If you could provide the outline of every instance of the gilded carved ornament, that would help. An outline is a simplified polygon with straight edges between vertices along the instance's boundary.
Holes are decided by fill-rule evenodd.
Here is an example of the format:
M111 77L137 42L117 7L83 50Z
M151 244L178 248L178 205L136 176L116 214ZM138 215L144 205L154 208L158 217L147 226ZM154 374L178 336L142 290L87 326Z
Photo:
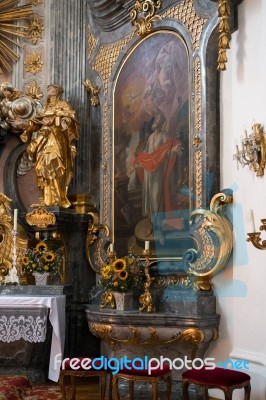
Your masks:
M20 56L14 49L15 47L20 48L24 47L16 41L18 38L27 37L27 27L15 23L16 21L20 21L24 20L29 16L33 14L31 6L29 5L14 6L14 4L19 3L19 0L7 0L0 2L0 33L1 37L0 46L0 74L5 70L8 72L12 72L12 64L17 62Z
M185 288L191 287L195 290L210 290L212 287L211 278L222 270L228 261L232 251L233 241L232 227L231 223L226 217L222 215L222 209L224 205L231 204L233 200L231 195L222 192L217 194L212 198L209 210L200 208L193 211L190 216L191 234L196 241L198 247L197 250L189 248L183 257L184 262L187 267L187 272L180 274L171 274L164 276L156 276L153 282L153 286L161 287L172 286L179 286ZM103 224L99 224L99 216L91 213L91 222L87 234L86 253L91 265L95 272L98 272L101 267L105 265L108 259L106 249L110 243L109 230L107 226ZM102 306L105 307L108 303ZM110 296L109 300L112 300Z
M37 14L34 14L33 17L27 20L28 26L28 36L34 45L37 44L38 41L41 37L42 39L42 33L44 29L43 19Z
M210 210L197 209L191 213L190 222L195 224L194 236L198 239L200 257L194 262L189 262L189 273L193 275L199 279L199 284L204 284L205 281L208 287L208 283L213 276L220 272L227 262L231 254L233 246L233 238L231 222L221 214L221 209L223 205L232 203L232 196L224 193L219 193L213 197L210 206ZM213 235L219 243L214 243Z
M199 44L202 32L207 19L202 18L197 14L195 9L193 0L185 0L171 7L161 14L161 18L173 18L182 22L186 27L191 36L192 41L194 49L199 48Z
M171 344L178 342L192 344L195 348L193 352L195 354L197 347L204 341L205 337L204 333L201 329L193 328L186 329L173 335L171 331L166 337L165 334L161 335L155 327L145 327L144 330L133 326L128 326L126 330L127 332L119 330L115 333L112 326L98 323L90 323L90 329L94 335L105 341L107 343L113 346L117 344L133 345L137 346Z
M13 245L14 244L12 231L13 227L13 218L9 215L12 207L10 207L12 200L2 193L0 193L0 283L3 281L5 276L8 275L9 271L12 267ZM20 232L16 238L16 249L17 257L21 257L25 252L26 248L27 248L28 240L23 237L25 235Z
M230 8L228 0L219 0L218 8L219 22L218 33L219 31L218 48L218 64L217 69L221 71L227 70L226 69L226 65L227 59L226 50L230 48L229 43L231 38L229 22L230 12Z
M91 104L92 106L96 106L100 104L100 101L99 96L100 90L98 86L93 86L90 80L88 79L84 81L83 84L89 93L91 93Z
M42 54L34 51L27 55L27 56L24 62L25 68L26 71L31 73L35 75L36 74L41 71L44 63L43 64L42 58Z
M109 239L110 232L108 227L104 224L99 224L99 217L98 213L94 212L89 212L90 220L88 227L86 242L86 254L91 266L95 272L98 272L98 267L103 267L106 263L107 257L105 247Z
M39 207L26 215L26 222L31 226L35 226L41 229L45 229L50 225L55 225L56 223L56 217L54 213L47 211L45 208Z
M161 7L161 0L136 0L134 8L130 13L130 19L132 24L135 28L135 33L139 35L144 35L152 31L152 23L162 18L154 13Z
M43 97L43 94L40 87L36 81L34 79L27 87L26 96L28 96L34 99L39 100Z
M31 4L35 6L42 4L43 4L43 0L28 0L29 2L29 4Z

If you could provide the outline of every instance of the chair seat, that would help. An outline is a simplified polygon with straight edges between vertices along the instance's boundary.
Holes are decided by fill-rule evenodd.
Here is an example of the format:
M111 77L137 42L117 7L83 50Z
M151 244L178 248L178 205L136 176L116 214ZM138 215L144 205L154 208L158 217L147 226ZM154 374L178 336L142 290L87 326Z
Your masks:
M198 370L196 369L187 370L182 374L182 378L184 381L188 381L195 384L211 386L227 388L238 385L243 385L249 381L250 381L250 377L248 374L238 371L220 368L208 369L204 367Z

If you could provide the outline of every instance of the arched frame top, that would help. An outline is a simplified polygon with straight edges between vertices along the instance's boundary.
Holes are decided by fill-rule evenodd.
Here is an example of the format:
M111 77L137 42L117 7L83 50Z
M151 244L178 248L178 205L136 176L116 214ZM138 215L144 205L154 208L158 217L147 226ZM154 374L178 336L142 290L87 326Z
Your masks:
M198 222L196 236L191 227L191 211L207 209L214 194L219 192L219 75L217 71L218 13L218 5L211 1L209 11L190 0L185 0L162 11L161 19L155 22L151 33L143 38L137 36L131 31L120 40L111 44L95 41L91 57L92 75L95 83L101 86L102 144L102 157L99 171L102 190L100 200L100 221L110 227L110 240L114 242L118 255L125 255L130 248L139 253L143 251L145 241L149 240L154 258L169 262L171 271L171 263L179 264L177 270L188 270L188 264L194 262L199 248L202 256L210 259L217 256L216 245L210 235L200 230ZM152 79L160 60L166 64L169 56L171 70L175 58L170 56L171 40L180 44L173 46L176 58L180 61L183 57L177 56L179 45L186 55L185 68L182 64L179 86L179 90L186 86L187 107L181 114L186 120L184 125L181 124L179 110L175 109L175 104L183 105L183 100L172 94L170 105L157 94L157 114L163 114L160 129L164 131L162 140L157 133L153 142L161 142L157 153L146 152L149 156L145 158L145 150L153 129L155 114L155 100L150 95L154 115L148 116L138 127L126 120L133 114L141 112L141 107L133 101L134 96L145 97L147 104L142 111L146 112L148 107L148 85L154 86ZM158 190L165 202L173 195L178 208L160 211L159 218L154 220L145 206L143 183L145 179L144 163L154 165L146 167L159 175L158 166L162 166L162 186ZM168 89L174 94L176 74L170 80ZM127 189L134 188L132 174L138 176L138 186L136 192ZM129 60L136 64L135 71L130 71ZM128 78L131 74L134 90L130 90ZM136 61L143 54L147 54L148 63L143 59ZM171 158L173 148L176 153L176 160ZM149 63L149 68L154 64L154 71L146 69ZM179 128L175 137L174 124ZM166 164L173 169L168 170L163 163L164 159ZM197 264L197 268L203 268L203 262ZM165 72L159 73L159 81ZM175 110L173 120L171 110ZM164 45L166 51L162 57ZM123 163L123 154L127 156ZM141 72L145 79L140 78ZM170 139L172 143L165 144ZM139 133L134 136L133 131ZM136 165L140 170L136 172Z

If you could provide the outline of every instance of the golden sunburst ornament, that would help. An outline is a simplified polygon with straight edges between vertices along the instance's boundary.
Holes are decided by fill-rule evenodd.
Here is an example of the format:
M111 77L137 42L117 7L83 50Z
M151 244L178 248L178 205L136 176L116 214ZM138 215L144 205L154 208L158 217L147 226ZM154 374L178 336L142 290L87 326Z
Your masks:
M0 3L0 73L3 73L3 70L10 72L12 71L12 64L18 61L19 56L13 49L14 45L21 48L23 47L17 42L17 38L27 36L27 31L28 27L16 24L17 21L20 21L33 14L32 9L30 5L26 5L18 6L19 0L1 0Z

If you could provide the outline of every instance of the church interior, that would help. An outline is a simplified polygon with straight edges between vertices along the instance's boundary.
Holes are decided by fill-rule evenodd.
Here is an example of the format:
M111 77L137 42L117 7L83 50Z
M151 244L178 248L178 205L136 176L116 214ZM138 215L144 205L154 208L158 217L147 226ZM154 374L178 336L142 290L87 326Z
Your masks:
M266 303L265 281L266 219L265 215L266 117L265 33L266 2L258 0L0 0L0 400L79 400L88 399L199 400L203 399L266 400L266 318L263 310Z

